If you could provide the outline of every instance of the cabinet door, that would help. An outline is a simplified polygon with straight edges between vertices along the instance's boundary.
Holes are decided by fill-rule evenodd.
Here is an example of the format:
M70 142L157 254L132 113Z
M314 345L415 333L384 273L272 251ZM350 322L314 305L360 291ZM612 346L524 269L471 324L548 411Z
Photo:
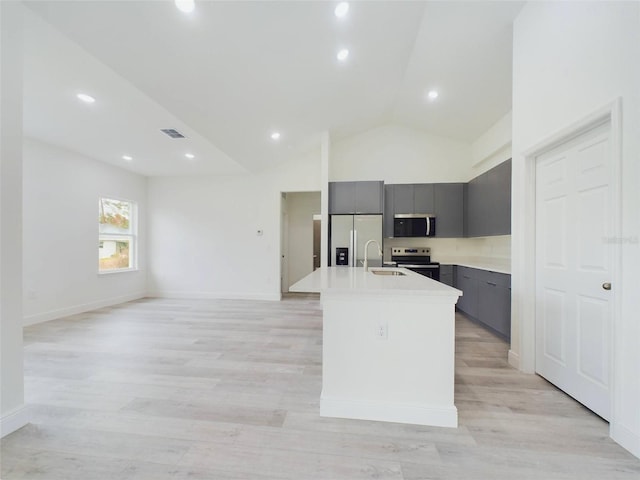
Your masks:
M472 237L511 234L511 160L508 160L468 182L465 204L465 236Z
M494 168L491 172L491 178L490 182L495 189L493 210L494 214L494 218L492 234L497 235L507 235L511 233L511 178L512 174L511 159Z
M394 187L394 212L397 214L408 214L415 213L413 209L414 207L414 186L411 184L396 184Z
M385 238L392 238L394 235L394 198L394 185L384 185L384 195L383 234Z
M355 196L356 192L355 187L355 182L329 182L329 214L351 214L355 213Z
M478 303L478 319L492 330L497 333L502 337L508 340L510 339L510 319L511 315L510 308L510 289L499 285L495 282L484 280L479 280L478 291L479 296Z
M454 285L454 265L440 265L440 282L453 287Z
M414 202L413 213L433 214L435 212L434 197L434 184L414 184Z
M452 238L457 237L463 237L464 233L464 184L460 183L452 183L446 184L435 184L434 189L434 197L436 220L436 236Z
M470 181L468 186L467 207L467 236L472 237L491 235L488 224L490 217L489 196L490 187L488 182L489 178L488 174L484 173Z
M383 191L384 185L382 181L361 181L359 182L355 182L355 213L360 214L383 214Z
M459 298L457 305L459 309L476 320L478 317L478 282L473 273L473 269L465 267L458 267L456 279L457 288L463 292L463 296Z

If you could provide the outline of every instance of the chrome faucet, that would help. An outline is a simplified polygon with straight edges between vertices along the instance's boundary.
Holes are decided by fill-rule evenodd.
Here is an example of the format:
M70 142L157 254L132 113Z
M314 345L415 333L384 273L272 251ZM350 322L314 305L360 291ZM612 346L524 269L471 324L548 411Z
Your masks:
M383 254L380 244L374 239L370 239L372 240L367 241L364 248L364 259L363 263L364 271L368 271L368 249L369 245L373 242L375 243L378 249L378 253L381 258Z

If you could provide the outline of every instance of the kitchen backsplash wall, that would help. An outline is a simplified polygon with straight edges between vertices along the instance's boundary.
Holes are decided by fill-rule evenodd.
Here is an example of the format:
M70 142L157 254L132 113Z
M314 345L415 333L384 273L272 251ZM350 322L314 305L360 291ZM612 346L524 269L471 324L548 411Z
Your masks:
M442 259L449 261L456 258L481 258L507 261L511 259L511 235L504 235L502 236L479 237L473 238L388 238L384 239L384 261L390 261L391 253L391 248L396 246L411 247L431 247L432 261L439 261Z

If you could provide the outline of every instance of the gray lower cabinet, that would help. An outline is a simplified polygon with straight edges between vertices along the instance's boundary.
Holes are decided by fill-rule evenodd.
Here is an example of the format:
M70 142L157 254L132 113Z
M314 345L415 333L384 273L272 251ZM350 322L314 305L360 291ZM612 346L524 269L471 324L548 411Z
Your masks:
M455 284L455 277L454 272L455 270L454 265L440 265L440 282L453 287Z
M456 274L456 287L464 293L459 299L457 305L458 309L462 311L475 319L478 317L478 281L471 268L458 266Z
M434 184L434 212L436 216L436 236L447 238L464 237L464 183L442 183L440 184Z
M329 182L329 214L382 214L384 205L384 185L382 181L365 181L361 182Z
M510 337L511 315L511 290L510 285L511 275L459 266L456 269L455 286L464 293L457 303L458 309L476 321L482 324L492 331L508 341Z

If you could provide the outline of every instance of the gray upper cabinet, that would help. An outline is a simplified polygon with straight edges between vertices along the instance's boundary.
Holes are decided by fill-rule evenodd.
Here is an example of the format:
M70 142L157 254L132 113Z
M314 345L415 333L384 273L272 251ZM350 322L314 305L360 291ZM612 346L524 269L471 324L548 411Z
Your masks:
M355 213L360 214L382 214L384 207L383 201L384 193L384 185L382 181L363 181L359 182L355 182Z
M395 211L394 204L394 193L395 185L384 185L384 205L383 228L383 236L386 238L390 238L394 236L394 215Z
M383 190L384 186L382 181L367 181L363 182L329 182L329 214L353 214L357 213L366 214L383 214Z
M493 191L492 205L494 214L491 224L490 222L492 235L506 235L511 234L511 191L512 161L506 161L495 168L489 171L489 179L488 181Z
M414 184L396 184L393 189L394 201L394 212L400 214L409 214L414 213Z
M461 183L443 183L441 184L434 184L434 211L436 215L436 236L449 238L460 237L464 237L464 190L465 184Z
M467 187L465 225L465 236L472 237L511 234L511 160L508 160L470 181Z
M355 182L329 182L329 214L351 214L355 213Z
M434 213L434 184L395 184L393 192L394 198L394 212L398 214L423 214Z
M434 207L434 184L414 184L414 198L413 213L424 214L433 214L435 210Z

